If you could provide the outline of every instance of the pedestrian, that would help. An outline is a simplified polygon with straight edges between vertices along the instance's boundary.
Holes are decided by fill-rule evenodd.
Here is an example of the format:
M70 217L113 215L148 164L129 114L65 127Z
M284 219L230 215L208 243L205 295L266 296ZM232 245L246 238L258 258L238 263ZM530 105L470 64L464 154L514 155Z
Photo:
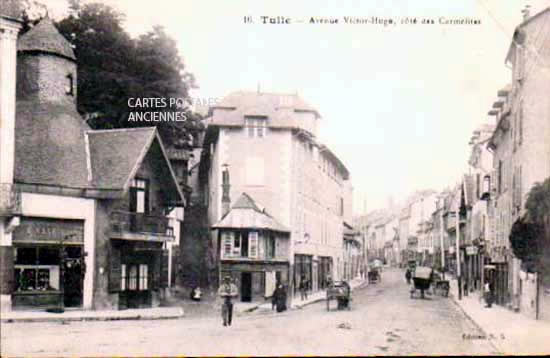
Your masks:
M273 296L277 312L282 312L286 310L287 309L286 305L287 295L285 287L281 284L279 283L273 293Z
M305 276L306 275L302 275L300 281L299 288L301 296L301 300L307 300L308 281Z
M230 326L232 322L233 304L231 300L234 297L238 296L238 291L236 285L232 283L231 276L225 276L223 282L218 291L218 295L223 299L222 308L222 317L224 326Z
M484 293L486 304L485 308L491 308L492 304L492 293L491 286L488 279L485 283L484 286Z
M410 285L412 276L412 272L411 272L410 268L407 268L405 275L406 280L408 285Z

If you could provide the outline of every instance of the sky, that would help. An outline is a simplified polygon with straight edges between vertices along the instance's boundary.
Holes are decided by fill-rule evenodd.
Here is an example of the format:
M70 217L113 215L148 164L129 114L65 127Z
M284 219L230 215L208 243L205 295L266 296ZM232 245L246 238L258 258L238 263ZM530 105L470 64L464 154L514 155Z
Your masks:
M330 147L350 171L354 192L354 213L359 214L387 206L390 197L397 203L416 190L429 189L441 190L455 185L468 169L469 141L473 131L481 124L495 122L487 113L496 99L497 91L511 81L511 72L504 62L514 29L522 20L521 10L529 3L532 15L550 5L550 0L355 0L267 1L245 0L163 0L147 1L125 0L99 0L116 8L126 15L125 27L134 37L161 24L177 42L187 70L195 75L199 88L191 94L198 100L219 99L235 90L259 90L267 92L297 93L322 113L319 140ZM342 16L392 18L399 22L395 25L308 24L309 17L339 17L342 22ZM442 25L437 23L440 17L480 19L481 25ZM66 9L66 0L42 0L50 9L50 14L60 16ZM292 24L261 24L261 16L291 18ZM434 19L436 24L403 25L400 20L413 17L419 20ZM244 16L251 16L255 23L245 25Z

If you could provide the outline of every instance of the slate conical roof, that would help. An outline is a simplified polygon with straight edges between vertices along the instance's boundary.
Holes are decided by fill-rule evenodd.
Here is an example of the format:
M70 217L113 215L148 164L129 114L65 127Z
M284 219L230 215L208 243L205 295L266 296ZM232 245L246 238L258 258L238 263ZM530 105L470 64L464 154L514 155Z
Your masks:
M18 51L39 51L58 55L69 59L76 60L73 50L70 44L59 32L49 17L46 17L31 29L20 37L18 44Z
M20 0L1 0L0 3L0 17L6 17L14 19L20 19L22 14L22 5Z

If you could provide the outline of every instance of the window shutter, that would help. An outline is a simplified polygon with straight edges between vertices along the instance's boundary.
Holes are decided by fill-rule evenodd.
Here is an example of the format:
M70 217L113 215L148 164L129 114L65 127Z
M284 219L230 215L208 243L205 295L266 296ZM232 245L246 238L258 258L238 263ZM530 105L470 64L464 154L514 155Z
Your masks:
M121 253L120 249L112 246L111 245L109 255L110 253L109 268L109 280L108 284L109 292L119 292L121 289Z
M233 233L231 232L223 231L222 234L222 258L227 258L231 257L233 249Z
M13 247L9 246L0 246L0 293L7 295L13 293L14 269L14 262Z
M250 232L249 235L249 258L257 258L258 256L258 232Z
M169 287L169 251L167 250L162 250L161 264L160 287L165 288Z
M162 261L163 256L163 252L164 250L160 251L155 251L153 257L153 267L151 271L152 271L152 289L157 290L162 287L161 283Z

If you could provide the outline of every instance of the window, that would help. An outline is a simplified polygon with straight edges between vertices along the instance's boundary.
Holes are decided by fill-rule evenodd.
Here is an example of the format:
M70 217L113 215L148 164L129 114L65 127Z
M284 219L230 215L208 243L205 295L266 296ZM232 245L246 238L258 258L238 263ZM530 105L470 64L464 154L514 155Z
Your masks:
M15 291L35 291L60 290L60 251L58 247L19 247L14 249L15 259L14 271Z
M121 289L122 291L126 290L127 275L126 270L126 266L127 265L123 264L121 266Z
M497 176L498 184L498 192L499 194L502 193L502 182L503 168L503 164L502 160L499 160L498 165L498 172Z
M130 187L130 212L141 213L145 213L149 212L149 198L148 181L144 179L136 179L138 178L132 180Z
M257 258L258 256L258 232L249 232L248 239L249 248L248 257L253 258Z
M128 281L128 289L131 290L137 290L138 278L138 267L135 265L131 265L130 267Z
M222 257L227 258L232 256L233 234L233 232L228 232L226 231L222 233Z
M234 238L233 244L233 248L232 252L234 256L240 256L241 254L241 239L240 235L236 235Z
M270 236L266 236L266 256L268 259L272 259L276 257L276 242L275 238L273 234L268 235Z
M148 288L148 265L144 264L140 264L139 267L139 290L147 290Z
M72 74L68 74L66 77L66 86L65 91L67 95L72 96L74 95L74 83L73 76Z
M121 290L124 291L128 290L137 291L143 291L149 289L148 280L149 280L148 273L148 264L131 265L121 264Z
M267 121L267 117L245 117L245 125L248 137L251 138L262 138L266 136Z
M524 117L523 108L523 99L520 103L519 112L519 117L518 130L519 132L518 145L520 145L522 144L523 136L523 115Z
M480 177L480 173L477 173L476 176L476 198L480 199L481 184Z

